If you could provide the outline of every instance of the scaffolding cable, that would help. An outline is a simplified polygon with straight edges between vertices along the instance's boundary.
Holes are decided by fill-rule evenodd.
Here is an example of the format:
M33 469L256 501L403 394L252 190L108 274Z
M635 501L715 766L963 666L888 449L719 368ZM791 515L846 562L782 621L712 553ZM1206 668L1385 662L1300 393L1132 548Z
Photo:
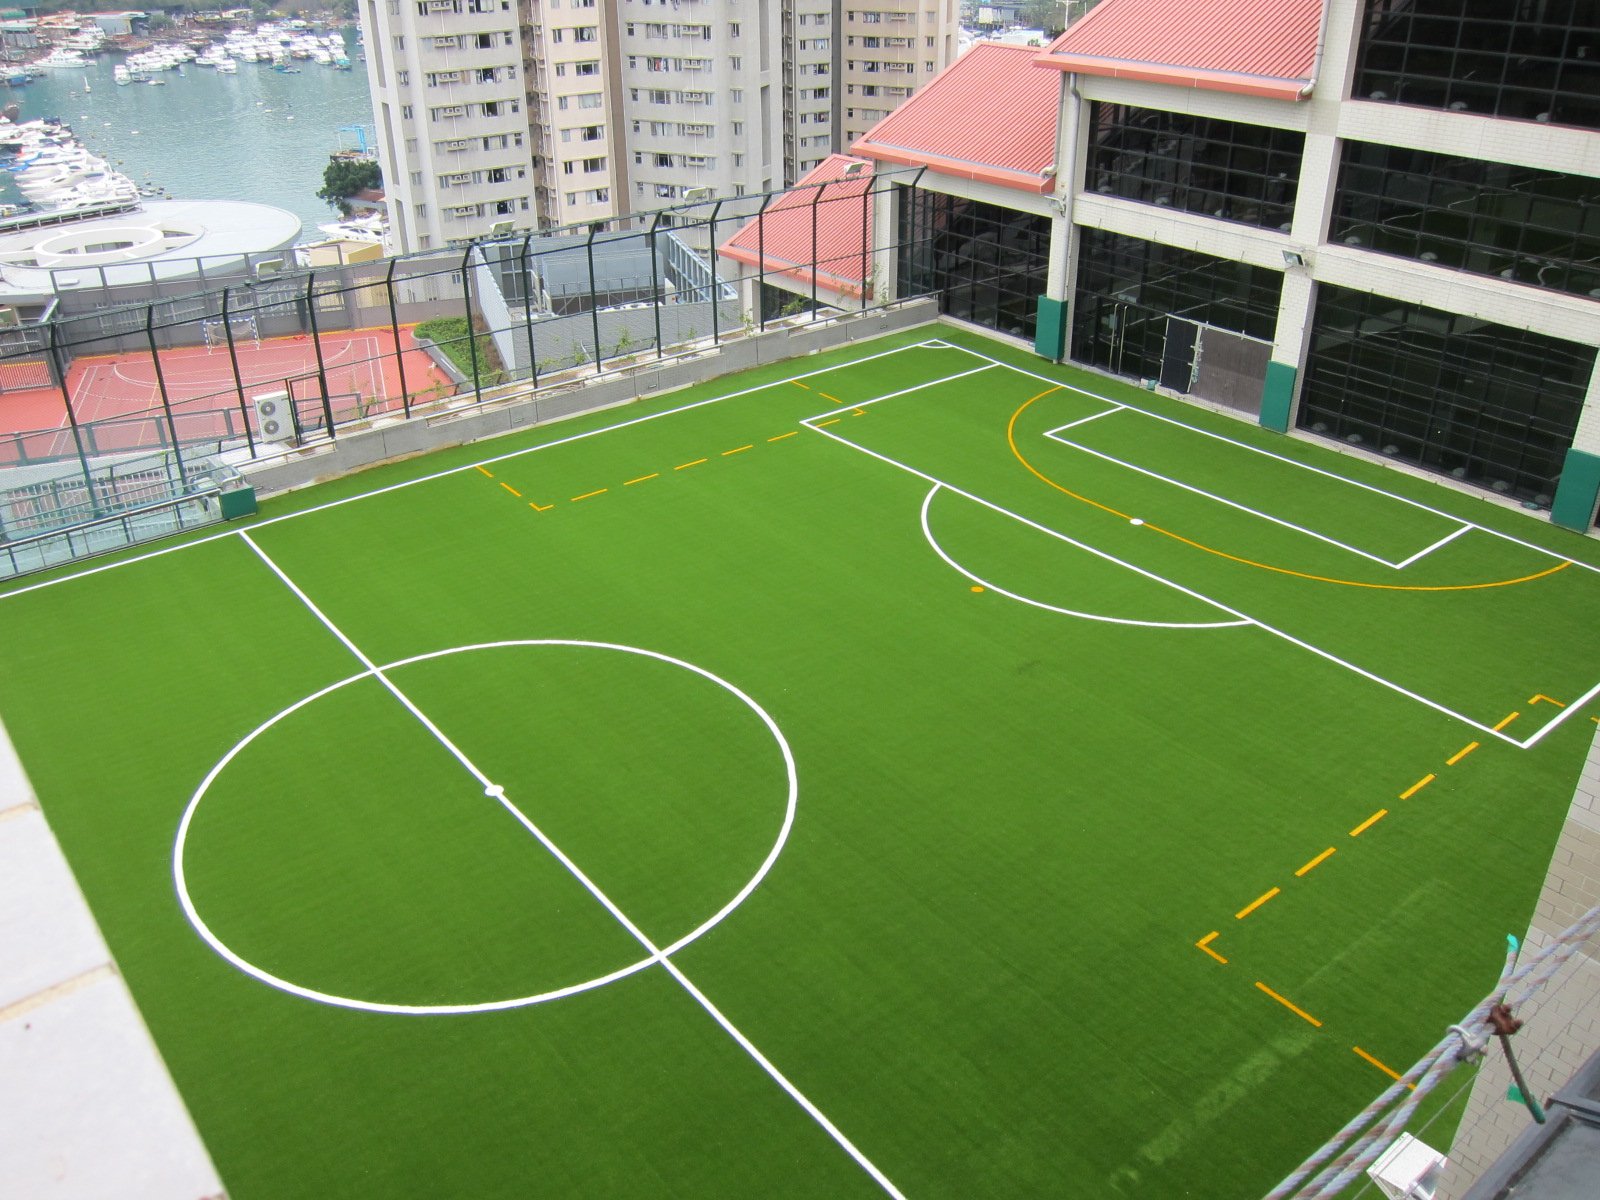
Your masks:
M1263 1200L1324 1200L1341 1192L1370 1166L1405 1126L1421 1101L1459 1065L1482 1057L1490 1036L1512 1029L1511 1010L1532 999L1600 928L1600 908L1598 904L1517 966L1518 940L1511 936L1497 986L1446 1032L1437 1044L1327 1142L1269 1192Z

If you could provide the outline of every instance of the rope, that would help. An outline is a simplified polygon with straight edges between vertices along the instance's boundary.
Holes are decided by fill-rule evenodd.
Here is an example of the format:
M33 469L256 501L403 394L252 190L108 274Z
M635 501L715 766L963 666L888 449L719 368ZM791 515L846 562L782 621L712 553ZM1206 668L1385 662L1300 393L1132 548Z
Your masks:
M1520 1005L1537 993L1573 956L1586 941L1600 931L1600 908L1598 904L1514 969L1519 943L1511 937L1497 987L1481 1000L1428 1051L1411 1068L1265 1196L1264 1200L1324 1200L1339 1193L1370 1166L1408 1121L1422 1100L1460 1063L1481 1057L1488 1037L1475 1032L1489 1024L1491 1011ZM1405 1102L1391 1112L1389 1107L1404 1095Z

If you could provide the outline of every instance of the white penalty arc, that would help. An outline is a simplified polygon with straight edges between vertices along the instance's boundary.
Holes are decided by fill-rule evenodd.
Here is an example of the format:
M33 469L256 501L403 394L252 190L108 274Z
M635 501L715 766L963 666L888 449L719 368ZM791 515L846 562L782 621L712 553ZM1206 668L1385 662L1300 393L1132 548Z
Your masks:
M920 516L923 535L935 554L954 570L974 583L1009 599L1039 609L1078 619L1130 626L1170 629L1216 629L1248 626L1254 623L1244 619L1209 622L1168 622L1117 617L1071 609L1051 604L1010 591L981 577L958 562L944 550L932 532L929 515L933 499L945 487L936 483L927 493L922 504Z
M507 1010L544 1003L598 988L636 973L666 959L709 932L744 902L771 870L787 841L797 812L798 776L793 751L775 720L758 702L732 683L695 664L655 651L614 643L568 639L522 639L459 646L409 657L343 678L281 710L243 737L207 773L188 803L178 825L173 852L173 876L179 902L193 929L218 955L239 970L278 990L331 1006L396 1015L456 1015ZM539 993L477 1002L414 1005L347 997L296 984L250 962L227 945L204 921L188 889L184 863L186 843L195 814L210 787L234 759L252 743L290 715L351 684L416 663L463 653L515 647L567 647L611 651L652 659L689 671L727 691L753 712L770 733L783 759L786 776L786 795L783 818L775 840L759 867L739 891L711 916L660 951L592 979Z

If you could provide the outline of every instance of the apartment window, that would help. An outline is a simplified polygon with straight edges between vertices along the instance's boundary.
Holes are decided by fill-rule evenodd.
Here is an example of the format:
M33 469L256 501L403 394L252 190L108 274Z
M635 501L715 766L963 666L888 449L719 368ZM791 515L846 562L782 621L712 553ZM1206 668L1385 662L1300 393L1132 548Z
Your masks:
M607 159L603 156L585 159L582 161L582 168L585 173L596 173L605 171Z
M728 28L729 36L733 38L739 38L741 31L740 22L730 22Z
M580 140L585 141L597 141L603 138L604 127L601 125L592 125L594 126L583 127L580 131Z
M600 65L598 60L589 60L574 64L575 74L579 76L593 76L600 74Z
M395 76L397 85L404 86L409 86L409 70L397 70Z
M742 56L730 56L730 61L731 67L734 71L738 71L742 70Z
M593 26L587 26L574 28L574 40L581 43L591 43L597 41L597 27Z

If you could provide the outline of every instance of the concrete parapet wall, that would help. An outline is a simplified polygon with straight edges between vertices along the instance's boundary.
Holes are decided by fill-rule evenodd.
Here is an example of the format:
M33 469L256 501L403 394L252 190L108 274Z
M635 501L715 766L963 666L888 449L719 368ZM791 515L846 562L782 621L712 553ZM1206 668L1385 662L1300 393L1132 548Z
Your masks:
M241 467L259 495L269 495L337 477L397 458L482 440L548 422L607 408L766 364L780 362L933 322L938 317L936 301L921 298L883 309L733 338L713 348L534 388L524 385L509 392L487 392L482 404L463 396L461 406L342 434L338 438L288 452L285 457Z

